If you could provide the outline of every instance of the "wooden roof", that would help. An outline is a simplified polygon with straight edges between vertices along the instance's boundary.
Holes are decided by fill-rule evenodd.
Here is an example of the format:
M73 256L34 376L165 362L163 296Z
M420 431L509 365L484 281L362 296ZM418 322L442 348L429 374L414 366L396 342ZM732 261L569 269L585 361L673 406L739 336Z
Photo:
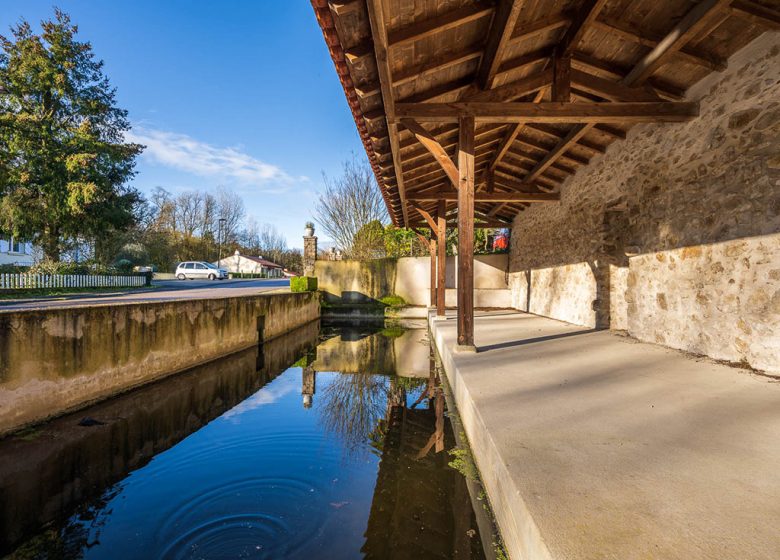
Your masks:
M614 141L622 139L633 123L676 121L695 117L698 104L681 102L687 89L712 72L724 69L726 59L766 30L780 28L780 0L511 0L494 2L471 0L311 0L393 222L400 226L425 225L424 214L435 214L438 199L446 201L448 216L456 212L458 116L465 113L476 116L475 149L476 201L475 214L482 224L493 226L511 223L511 219L531 202L555 200L561 183Z

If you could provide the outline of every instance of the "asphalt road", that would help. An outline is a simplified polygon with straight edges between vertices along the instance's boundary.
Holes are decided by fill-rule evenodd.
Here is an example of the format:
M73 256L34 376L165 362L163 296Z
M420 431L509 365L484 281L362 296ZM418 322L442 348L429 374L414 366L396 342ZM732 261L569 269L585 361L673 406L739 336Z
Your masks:
M203 299L249 295L277 290L284 291L289 290L289 279L237 279L220 281L198 280L175 280L153 281L153 289L129 290L118 289L114 292L104 292L97 294L81 294L12 300L0 300L0 313L9 311L113 304L190 299Z

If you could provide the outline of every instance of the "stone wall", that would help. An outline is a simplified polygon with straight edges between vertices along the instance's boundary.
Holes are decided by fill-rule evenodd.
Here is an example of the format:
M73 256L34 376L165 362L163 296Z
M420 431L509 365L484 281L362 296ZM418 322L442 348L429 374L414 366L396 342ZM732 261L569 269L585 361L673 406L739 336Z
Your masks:
M49 422L35 438L8 438L0 441L0 524L0 550L12 550L24 536L57 519L83 501L99 498L104 491L134 470L143 466L153 457L171 447L259 390L318 344L319 322L314 321L263 344L261 355L256 346L226 356L96 405L73 415L67 415ZM86 429L77 425L82 416L88 416L105 424ZM85 458L89 458L89 468L85 468Z
M701 116L689 123L634 126L625 141L619 141L562 185L560 204L535 205L517 215L513 226L509 279L516 308L582 325L626 329L637 338L774 372L780 369L780 37L777 32L765 34L731 58L727 71L712 75L691 89L688 98L701 100Z
M52 417L196 365L258 344L259 332L267 341L318 318L320 313L319 296L315 293L263 295L201 300L189 300L64 308L32 311L0 312L0 435L21 426Z

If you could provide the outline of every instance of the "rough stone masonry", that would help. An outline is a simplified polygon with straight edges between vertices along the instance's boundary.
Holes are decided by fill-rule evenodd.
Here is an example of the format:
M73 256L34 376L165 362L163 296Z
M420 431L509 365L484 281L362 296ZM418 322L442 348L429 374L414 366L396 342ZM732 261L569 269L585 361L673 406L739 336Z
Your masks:
M581 325L625 330L638 339L745 365L772 373L780 373L780 32L766 33L731 58L726 72L710 76L692 88L687 97L701 102L701 116L690 122L671 125L644 125L633 127L625 141L615 142L595 164L582 169L561 187L561 204L535 205L518 214L513 225L510 267L510 280L515 308Z

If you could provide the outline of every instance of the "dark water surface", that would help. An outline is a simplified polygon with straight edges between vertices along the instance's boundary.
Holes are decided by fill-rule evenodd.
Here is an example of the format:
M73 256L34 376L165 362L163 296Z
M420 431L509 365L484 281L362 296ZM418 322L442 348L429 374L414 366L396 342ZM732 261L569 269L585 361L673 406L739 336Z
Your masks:
M0 441L0 553L17 558L483 558L482 546L465 481L460 473L448 466L454 442L442 392L429 365L427 331L366 327L324 327L313 324L256 348L232 355Z

